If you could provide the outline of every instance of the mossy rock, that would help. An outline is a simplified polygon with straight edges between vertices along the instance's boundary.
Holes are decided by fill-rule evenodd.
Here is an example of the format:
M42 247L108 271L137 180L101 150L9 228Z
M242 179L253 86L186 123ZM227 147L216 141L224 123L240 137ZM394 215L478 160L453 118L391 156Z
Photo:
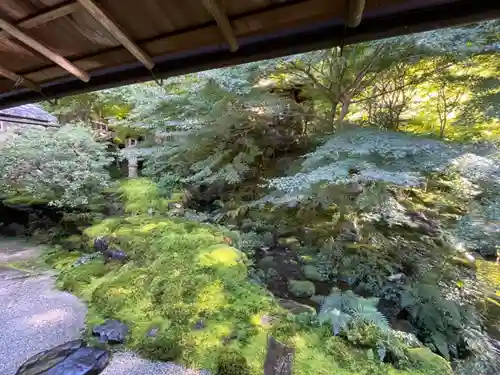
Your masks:
M247 261L246 255L242 252L235 248L227 245L221 244L223 245L214 245L207 248L201 251L198 257L199 264L203 266L226 266L230 267L243 264Z
M279 278L279 272L274 268L269 268L267 271L266 276L266 280L269 282L275 280Z
M428 348L414 348L407 351L408 357L414 368L418 370L422 373L426 375L454 375L450 364L447 360L440 356L434 353Z
M298 238L294 237L287 237L285 238L281 238L278 240L278 244L282 246L287 247L291 249L296 249L300 247L302 245L301 244Z
M304 265L302 269L303 272L305 277L310 280L315 281L324 281L328 280L328 276L321 273L316 266L312 265Z
M327 296L321 295L315 295L311 297L311 301L312 301L320 305L324 302Z
M315 293L315 287L314 283L310 281L294 280L290 280L288 283L288 289L294 296L299 297L310 297L314 295Z
M260 268L266 270L266 269L271 268L276 268L276 263L273 256L267 256L263 258L258 262L259 269Z
M316 314L316 310L312 307L308 305L302 304L292 300L282 299L278 299L277 301L280 306L295 315L305 313Z

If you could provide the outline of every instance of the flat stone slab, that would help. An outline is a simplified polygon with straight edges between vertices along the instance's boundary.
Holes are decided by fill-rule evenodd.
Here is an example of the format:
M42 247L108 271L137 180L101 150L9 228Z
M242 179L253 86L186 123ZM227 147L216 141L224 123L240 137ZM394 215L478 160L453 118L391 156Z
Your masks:
M27 360L17 371L15 375L99 375L109 363L110 355L106 350L92 347L87 347L83 340L74 340L48 350L39 353Z

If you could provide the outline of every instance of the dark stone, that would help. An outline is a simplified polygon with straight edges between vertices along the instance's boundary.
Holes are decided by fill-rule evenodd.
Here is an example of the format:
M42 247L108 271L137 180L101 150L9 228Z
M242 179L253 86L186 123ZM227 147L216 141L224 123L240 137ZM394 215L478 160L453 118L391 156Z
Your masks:
M17 371L15 375L97 375L101 373L109 363L110 356L108 352L100 348L86 347L84 340L75 340L37 354L26 361Z
M95 259L98 259L101 255L102 254L95 252L97 253L85 254L83 255L73 263L73 267L77 267L86 264Z
M99 237L95 239L94 240L94 249L99 252L103 253L108 249L109 245L108 241L103 237Z
M358 183L348 183L346 187L346 193L349 195L353 196L357 196L363 193L364 189L363 185L362 185Z
M21 236L25 233L26 229L24 226L18 223L11 223L7 225L4 230L5 234L9 236Z
M128 260L128 256L123 250L117 249L108 249L102 254L104 254L105 262L112 260L120 261L124 261Z
M92 334L99 337L101 342L107 342L111 344L120 344L124 342L128 333L128 327L123 323L117 320L107 320L102 324L95 326L92 331Z
M294 352L294 349L283 344L274 339L272 336L268 336L267 352L266 357L264 365L264 375L292 375L292 368Z
M407 320L403 319L399 319L392 323L392 327L394 330L401 331L407 333L415 333L416 331L415 327Z
M147 334L147 337L156 337L159 331L159 328L158 327L154 327L150 329Z
M203 320L200 320L196 322L193 328L196 330L200 330L204 328L205 328L205 324Z

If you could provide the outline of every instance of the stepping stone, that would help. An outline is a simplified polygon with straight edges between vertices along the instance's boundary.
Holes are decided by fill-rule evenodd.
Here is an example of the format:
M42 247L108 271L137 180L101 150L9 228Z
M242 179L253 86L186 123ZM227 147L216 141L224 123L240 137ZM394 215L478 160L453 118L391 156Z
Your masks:
M124 342L126 337L128 333L128 327L123 323L117 320L107 320L102 324L95 326L92 331L92 334L99 337L101 342L106 342L112 344L120 344Z
M82 340L74 340L37 354L26 361L17 371L15 375L98 375L105 369L109 362L110 356L106 350L86 346L86 343Z

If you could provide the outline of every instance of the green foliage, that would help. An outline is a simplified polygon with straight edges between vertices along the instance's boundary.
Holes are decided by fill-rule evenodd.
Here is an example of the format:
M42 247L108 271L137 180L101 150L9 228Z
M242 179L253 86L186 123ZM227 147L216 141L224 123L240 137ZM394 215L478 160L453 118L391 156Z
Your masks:
M162 195L158 185L148 179L144 178L142 179L134 179L128 180L120 184L118 192L126 203L125 210L128 213L143 214L148 214L152 210L153 213L158 212L164 212L168 209L168 205L171 201Z
M131 216L107 219L87 229L85 235L89 238L104 235L116 240L131 259L125 264L110 262L106 266L100 258L82 265L74 266L81 253L54 249L45 255L45 260L61 271L58 280L59 285L82 297L89 305L88 323L94 324L105 318L117 318L130 325L131 333L127 345L149 358L178 361L192 367L203 368L222 374L257 374L262 372L267 335L271 334L297 348L293 372L302 375L310 375L337 370L341 374L369 374L375 371L405 374L382 364L370 364L352 348L345 349L351 354L353 364L336 359L319 343L328 337L323 327L297 323L287 315L261 287L249 282L247 276L246 255L222 242L227 233L220 232L209 225L133 212ZM122 194L126 206L136 199L130 190ZM273 324L262 323L262 318L272 316ZM152 188L143 180L137 180L136 184ZM203 328L196 329L195 324L203 320ZM153 327L156 331L152 337L147 335ZM133 190L142 194L144 188ZM350 371L350 367L364 370Z
M131 108L124 102L123 89L119 88L118 89L108 90L88 93L70 96L58 99L55 103L45 102L44 106L47 111L57 116L60 123L77 122L87 122L91 120L102 120L111 117L120 118L126 116Z
M327 297L323 303L318 317L320 322L329 323L332 327L333 334L337 335L343 330L351 324L358 324L361 322L375 325L382 328L388 328L388 323L385 317L377 310L376 305L379 299L368 299L356 296L352 291L341 292L339 291L332 291L332 293Z
M215 374L218 375L250 375L250 370L246 360L239 352L230 350L224 350L219 356L217 360L217 368Z
M419 339L443 357L456 358L460 349L475 356L487 347L487 337L464 306L478 301L472 280L475 266L465 267L463 249L490 249L498 240L498 190L500 179L498 148L498 53L492 47L498 38L498 20L461 27L353 45L294 56L172 78L161 87L148 83L69 99L55 110L86 120L112 116L121 135L154 135L157 146L124 151L146 159L145 173L158 183L146 179L128 180L117 189L128 217L108 218L85 231L88 237L106 234L117 238L132 259L127 265L110 264L102 268L96 260L76 268L69 267L76 259L68 254L54 261L63 271L59 280L64 287L85 297L93 311L125 320L132 325L131 347L152 358L173 360L223 373L246 373L243 357L251 373L261 372L266 336L270 331L296 348L296 374L404 374L379 360L388 360L414 374L451 373L446 361L426 350L407 351L375 306L377 299L362 299L351 292L333 293L326 300L318 319L333 326L335 336L312 315L288 318L258 285L247 282L247 258L235 248L221 244L228 235L237 249L252 255L255 248L274 245L275 235L297 237L304 246L287 245L302 258L313 257L305 272L319 283L341 277L370 294L388 299L407 310ZM181 209L166 220L169 203L180 201L175 192L185 184L221 186L223 201L214 215ZM211 221L233 225L244 233L231 232L198 222ZM264 314L278 319L271 329L259 321ZM309 284L296 293L308 297L313 291ZM159 329L155 338L145 335L153 325ZM201 319L206 324L203 330L191 329ZM388 281L395 274L404 275L397 283ZM432 283L424 275L433 276Z
M424 342L435 350L439 354L448 359L451 357L450 346L455 346L459 345L463 339L462 332L466 324L471 327L475 324L466 306L460 306L457 302L443 298L442 293L435 285L420 283L409 289L402 297L401 306L409 312L412 323L420 329L420 335L425 339Z
M261 289L246 280L246 270L243 254L222 243L223 235L199 224L138 215L117 220L108 220L88 230L87 235L92 238L97 235L109 235L128 240L123 242L123 247L132 260L124 266L111 263L105 267L99 259L77 267L65 266L59 278L61 285L85 298L94 309L104 316L120 318L131 325L132 333L130 345L149 357L173 360L174 358L203 367L215 369L216 363L207 352L223 348L224 338L236 330L249 337L260 334L252 322L256 316L279 311ZM157 337L145 337L154 321L161 322ZM193 326L199 318L205 322L205 329L195 330Z
M55 130L32 130L23 134L9 138L1 145L0 162L0 169L2 173L0 180L0 186L7 191L29 195L36 199L48 200L52 205L75 207L81 206L91 203L109 184L109 177L105 169L110 161L105 149L105 145L96 142L88 131L82 127L66 125Z
M231 185L258 176L263 168L277 155L293 148L301 148L301 122L290 120L276 121L276 117L293 103L269 92L267 88L256 85L263 72L259 72L255 63L239 67L229 68L224 71L212 71L201 74L198 78L186 77L182 91L183 97L161 103L161 112L172 118L159 129L167 138L160 150L149 159L147 170L149 174L162 176L168 174L175 176L182 176L186 182L197 184L202 183L225 183ZM184 104L182 113L178 113L173 106L179 106L179 100ZM171 119L176 115L180 117Z

